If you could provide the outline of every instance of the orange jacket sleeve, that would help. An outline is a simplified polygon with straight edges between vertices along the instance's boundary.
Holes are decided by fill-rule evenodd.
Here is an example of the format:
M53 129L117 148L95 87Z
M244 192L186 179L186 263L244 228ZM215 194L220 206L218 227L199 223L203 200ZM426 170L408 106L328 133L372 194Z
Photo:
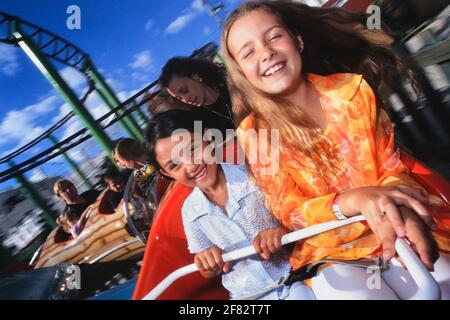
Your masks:
M361 84L359 93L363 100L362 106L364 106L367 117L363 117L367 123L366 127L373 128L369 140L373 140L373 146L371 151L376 162L377 170L377 185L384 186L388 186L405 185L423 189L409 174L409 169L401 162L400 151L395 144L394 132L392 124L386 112L376 106L376 101L374 93L370 86L363 80Z

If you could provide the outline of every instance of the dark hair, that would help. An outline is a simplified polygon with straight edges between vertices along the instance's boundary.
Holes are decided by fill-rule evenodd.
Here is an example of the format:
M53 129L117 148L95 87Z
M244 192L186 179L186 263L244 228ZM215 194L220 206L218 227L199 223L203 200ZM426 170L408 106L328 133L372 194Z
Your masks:
M166 92L162 92L157 95L151 98L148 102L148 111L153 115L166 111L173 110L185 110L192 111L194 108L190 105L182 102L181 100L175 99Z
M162 70L159 80L159 85L162 91L166 92L168 85L174 76L185 77L191 77L195 74L197 74L202 78L202 82L209 87L221 89L226 87L225 68L221 66L209 61L187 57L174 57L167 61Z
M141 155L145 153L145 149L144 148L140 142L132 138L121 138L117 143L112 153L114 158L117 154L118 155L123 158L129 160L134 160L141 156Z
M123 175L114 167L110 167L99 177L103 178L101 179L106 182L106 180L113 180L117 178L119 178L124 179Z
M150 164L151 163L159 170L161 167L156 160L155 147L157 141L171 136L176 129L184 129L190 132L194 132L194 122L203 120L199 114L190 111L180 110L170 110L157 114L151 121L145 131L146 149Z

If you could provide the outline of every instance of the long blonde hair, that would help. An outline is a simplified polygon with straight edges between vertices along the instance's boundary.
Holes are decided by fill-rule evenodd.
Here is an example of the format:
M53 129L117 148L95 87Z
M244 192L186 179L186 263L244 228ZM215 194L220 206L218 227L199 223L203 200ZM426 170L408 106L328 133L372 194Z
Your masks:
M231 27L240 18L257 9L263 9L276 17L292 38L301 35L304 43L304 52L298 49L303 61L303 74L312 73L323 75L342 72L362 74L374 90L381 106L385 105L387 100L386 96L389 86L398 85L398 75L404 73L409 79L413 80L411 69L386 46L369 40L365 34L352 30L354 26L364 24L367 18L367 14L352 14L338 8L325 8L311 7L299 3L280 1L250 1L243 4L230 14L224 26L221 39L221 49L228 76L227 81L232 103L235 123L239 124L245 117L252 113L256 119L271 128L279 128L282 143L292 146L303 154L305 163L315 167L320 163L330 167L333 154L330 142L322 135L319 127L301 108L278 96L270 95L256 88L248 81L230 52L228 46L228 38Z

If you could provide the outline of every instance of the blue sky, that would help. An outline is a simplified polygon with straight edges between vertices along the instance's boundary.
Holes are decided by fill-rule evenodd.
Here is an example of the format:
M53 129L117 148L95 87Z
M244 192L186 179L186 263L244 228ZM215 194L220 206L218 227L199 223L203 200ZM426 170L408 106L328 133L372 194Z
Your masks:
M89 54L94 63L116 92L121 100L127 98L130 94L156 79L164 62L174 55L189 55L193 50L209 42L219 40L220 30L214 19L210 16L200 0L167 0L163 1L149 0L110 0L96 1L80 0L72 1L58 0L0 0L0 10L33 23L55 33L71 42ZM33 139L70 110L20 48L0 44L0 157ZM77 71L61 65L55 64L63 76L80 96L86 88L85 79ZM62 160L58 159L27 175L36 180L43 173L48 174L68 172ZM66 21L69 16L66 12L67 6L75 4L81 8L81 30L69 30L66 26ZM94 96L86 102L90 112L97 118L107 112L106 107ZM70 135L81 128L82 124L75 119L56 133L58 138ZM70 154L78 161L85 161L86 154L92 156L98 149L92 148L85 151L75 150ZM26 155L18 157L14 161L19 162L50 146L47 142L43 142ZM228 12L241 2L240 0L221 0ZM12 186L15 182L11 181L0 184L0 190ZM6 169L6 165L0 165L0 171ZM110 134L122 135L121 131ZM214 5L219 1L208 1Z

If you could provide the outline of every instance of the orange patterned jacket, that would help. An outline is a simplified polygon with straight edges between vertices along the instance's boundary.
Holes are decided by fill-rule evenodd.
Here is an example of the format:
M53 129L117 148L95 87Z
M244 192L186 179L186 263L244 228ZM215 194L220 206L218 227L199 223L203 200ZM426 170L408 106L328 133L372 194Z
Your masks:
M320 93L321 104L326 114L328 126L323 135L332 142L335 156L334 160L335 168L321 168L320 172L302 165L303 154L293 148L285 147L280 154L279 167L275 174L267 175L262 170L268 168L259 161L248 165L257 183L264 190L269 205L273 213L287 228L294 230L337 219L332 210L332 203L337 193L346 189L364 186L406 185L423 189L408 173L408 168L400 161L400 152L395 146L392 125L386 113L377 107L374 92L361 75L351 74L336 74L325 76L310 74L306 77ZM371 231L366 222L359 222L351 225L327 232L297 243L290 260L294 269L324 258L351 260L366 257L378 257L381 253L381 243ZM429 195L432 206L432 213L439 229L433 233L442 252L450 254L450 210L437 196ZM251 114L241 122L238 128L238 139L248 159L252 154L251 144L256 143L265 150L270 150L269 140L250 134L251 129L265 127Z

